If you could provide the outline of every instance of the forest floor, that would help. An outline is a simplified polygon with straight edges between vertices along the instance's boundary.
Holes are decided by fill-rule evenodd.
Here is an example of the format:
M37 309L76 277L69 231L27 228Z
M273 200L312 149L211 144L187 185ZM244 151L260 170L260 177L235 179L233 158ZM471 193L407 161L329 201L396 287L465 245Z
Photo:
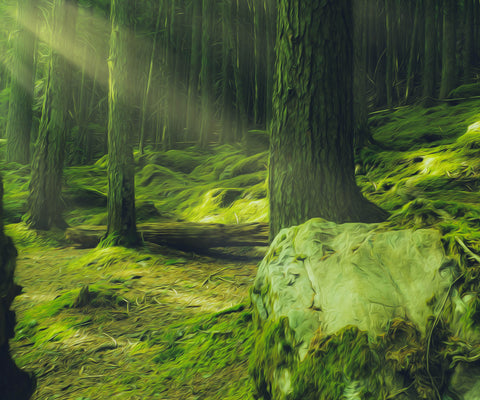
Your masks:
M162 248L146 248L136 251L117 248L89 250L70 247L22 250L17 265L17 282L23 286L23 294L17 297L14 306L19 321L16 338L11 344L12 354L17 363L37 376L37 390L32 400L63 399L246 399L251 398L252 385L248 373L248 359L252 345L251 316L246 304L250 287L256 272L256 260L240 261L225 260ZM81 289L87 285L90 295L80 295Z
M147 244L139 249L109 248L77 249L65 240L63 232L38 232L30 230L20 221L25 212L30 169L13 163L3 163L5 231L12 237L19 252L16 279L25 288L14 304L17 315L15 338L10 341L14 359L19 366L37 375L38 387L33 400L173 399L249 400L253 398L253 380L248 374L249 355L254 351L254 327L249 301L249 293L263 249L249 249L252 258L237 259L198 255ZM477 101L471 100L454 105L444 104L428 109L409 107L376 112L369 120L375 142L361 150L356 159L356 180L364 195L392 215L387 223L392 229L433 227L440 230L446 250L456 247L460 238L475 254L480 254L480 207L478 195L480 188L480 115ZM223 145L207 151L194 148L164 152L148 151L145 155L135 154L137 222L183 221L234 224L249 222L267 222L268 205L266 184L268 151L264 148L253 151L240 145ZM92 165L65 168L63 194L66 207L64 216L70 226L106 224L107 158L103 155Z

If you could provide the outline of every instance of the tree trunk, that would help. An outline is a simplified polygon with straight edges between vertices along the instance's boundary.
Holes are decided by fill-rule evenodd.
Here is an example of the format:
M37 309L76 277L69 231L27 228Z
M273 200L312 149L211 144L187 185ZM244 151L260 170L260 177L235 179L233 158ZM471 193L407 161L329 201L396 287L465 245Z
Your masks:
M352 4L350 0L327 1L315 0L307 2L300 0L286 0L279 3L276 54L276 81L274 101L274 115L271 139L269 171L270 230L271 239L283 228L302 223L313 217L320 217L337 222L357 221L370 222L382 221L388 214L363 198L355 182L353 160L353 95L352 91L353 61L351 34L352 22Z
M140 130L139 151L142 155L144 150L145 136L146 123L147 115L147 109L150 102L149 100L153 70L154 61L157 42L157 36L159 29L160 25L161 13L161 0L160 1L155 28L154 36L152 43L152 48L148 65L147 81L146 81L144 93L142 97Z
M463 69L463 83L467 84L471 82L473 74L472 71L473 56L474 50L474 11L473 0L465 0L464 9L464 34Z
M275 62L276 25L276 20L277 8L275 0L264 0L264 4L266 17L266 66L266 111L265 116L267 129L270 129L270 125L272 120L273 110L273 94Z
M206 148L210 137L213 126L212 121L213 112L212 108L214 103L212 99L214 64L212 47L213 43L212 39L214 4L212 0L203 0L202 5L202 47L200 80L201 92L201 119L199 143L201 148Z
M53 7L53 24L51 40L56 50L52 50L50 60L39 131L32 166L32 171L29 189L27 223L34 229L48 230L53 225L62 228L67 227L61 215L63 204L61 198L62 179L65 150L65 141L68 124L68 107L70 103L70 68L60 52L68 48L69 44L66 40L67 23L72 7L66 7L66 0L55 0Z
M199 98L198 92L199 76L201 65L201 61L202 25L201 2L197 0L192 3L192 30L191 47L190 64L189 79L187 95L187 109L186 140L193 140L199 137L198 120Z
M131 108L128 102L129 98L127 84L129 78L128 63L127 59L129 52L129 34L127 28L131 26L131 19L133 15L134 0L111 0L111 19L112 27L110 43L110 51L108 63L109 70L108 119L108 195L107 206L108 212L105 244L119 244L129 246L137 245L138 240L135 217L134 167L133 152L129 136L130 130L128 124L131 112Z
M385 7L384 0L377 0L377 10L378 16L376 26L376 31L375 35L376 41L376 62L374 76L376 93L375 102L376 107L387 104L386 72L387 60L386 38L385 13Z
M30 160L30 137L32 122L32 107L34 83L34 59L35 37L33 33L29 30L31 22L30 17L33 13L34 1L30 0L21 0L17 2L17 17L16 38L14 42L13 65L11 77L11 92L9 101L9 105L6 134L7 139L6 158L7 162L17 162L23 164L28 164Z
M424 0L425 10L425 32L424 55L424 66L422 79L423 87L423 107L429 107L433 104L433 100L435 96L436 68L436 41L435 18L435 0Z
M237 141L242 139L247 127L247 120L246 101L245 86L242 77L242 66L245 64L243 43L245 32L242 21L242 14L241 10L244 5L242 0L233 0L234 11L235 43L234 76L235 86L235 120L234 124L235 134L234 136Z
M367 0L354 0L354 45L354 79L353 83L354 107L354 148L362 148L368 137L368 118L366 81L367 79L367 26L366 22L367 14Z
M264 124L265 110L265 81L266 61L265 22L265 10L261 1L253 1L254 25L254 57L255 79L254 117L254 123L260 126Z
M234 225L195 223L153 223L139 224L138 229L143 240L158 244L167 245L187 250L198 249L205 249L215 247L260 246L264 246L268 244L268 225L261 223L240 224ZM79 227L67 229L66 234L67 239L82 246L87 248L97 246L105 232L105 226L79 226Z
M393 97L394 75L394 15L393 9L394 7L393 0L385 0L385 18L386 40L386 67L385 80L386 94L387 106L392 109L393 106Z
M233 91L232 87L233 77L233 59L232 55L233 49L233 32L231 27L232 23L232 9L231 0L224 0L222 7L222 77L222 90L221 101L222 105L221 117L222 127L220 135L220 143L234 143L233 126Z
M413 92L417 55L417 50L418 34L420 22L420 12L423 5L423 0L417 0L415 10L413 29L410 40L410 46L408 62L406 79L405 102L408 102L409 98Z
M456 27L455 29L457 0L444 0L443 15L443 30L442 53L442 71L440 93L440 98L443 99L447 98L450 92L455 88L457 71L456 70Z
M21 287L15 284L14 280L14 276L17 252L12 239L4 234L3 225L3 185L2 178L0 175L0 286L0 398L3 400L26 400L30 398L35 388L35 379L17 367L10 356L9 344L8 340L14 337L15 317L15 313L9 309L15 297L21 293Z

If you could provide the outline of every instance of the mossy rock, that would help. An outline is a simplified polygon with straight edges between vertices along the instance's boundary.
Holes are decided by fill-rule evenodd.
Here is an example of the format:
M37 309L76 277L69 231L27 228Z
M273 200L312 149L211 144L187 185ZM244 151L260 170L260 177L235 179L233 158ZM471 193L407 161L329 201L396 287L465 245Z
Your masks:
M237 162L237 163L233 165L231 169L229 179L237 176L242 175L258 172L266 169L268 160L268 152L264 152L246 158Z
M246 148L247 153L252 154L263 152L267 151L269 149L270 141L270 137L267 131L263 130L249 130L243 138L244 144Z
M180 172L186 174L190 174L196 167L202 163L202 157L198 153L194 153L180 150L170 150L165 152L151 153L146 155L145 158L146 163L160 165L170 169L171 170L176 172Z
M98 190L94 188L88 187L76 186L78 187L71 187L67 188L64 192L66 201L74 206L81 207L106 207L107 203L107 195Z
M138 175L138 185L143 186L147 186L151 184L155 181L159 181L163 183L168 180L179 180L180 176L176 173L172 171L168 168L163 166L152 164L147 164Z
M145 200L141 200L136 202L135 207L136 217L138 221L142 222L151 219L160 217L160 213L152 201Z
M452 99L467 98L473 97L480 96L480 83L471 83L473 84L468 84L462 85L454 89L449 93L448 98Z

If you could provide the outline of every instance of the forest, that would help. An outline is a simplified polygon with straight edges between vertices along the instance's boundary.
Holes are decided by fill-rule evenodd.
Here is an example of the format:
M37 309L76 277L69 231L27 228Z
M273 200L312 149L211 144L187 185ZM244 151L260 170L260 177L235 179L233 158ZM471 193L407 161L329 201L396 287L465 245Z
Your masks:
M0 399L192 399L382 399L386 398L468 400L480 389L480 280L480 200L478 196L480 169L480 1L467 0L0 0L0 227ZM340 226L356 223L378 227L377 232L431 230L439 233L442 251L452 267L453 278L425 302L432 308L424 329L415 325L412 315L392 316L383 334L369 332L368 341L357 328L322 336L320 327L304 356L289 313L274 321L263 316L257 297L267 296L274 283L259 285L261 267L278 262L287 230L302 225L314 217ZM338 252L323 243L323 260ZM293 370L291 380L278 372L287 366ZM312 257L296 252L293 263ZM313 299L308 309L324 312ZM384 377L382 370L395 371L395 377Z

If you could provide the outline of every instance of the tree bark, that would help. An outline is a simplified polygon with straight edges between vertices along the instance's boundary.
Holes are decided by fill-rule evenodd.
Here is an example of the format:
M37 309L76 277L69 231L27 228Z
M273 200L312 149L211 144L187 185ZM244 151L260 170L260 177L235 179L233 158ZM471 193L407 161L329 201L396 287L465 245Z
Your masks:
M354 19L353 23L354 27L353 33L354 43L354 76L353 80L354 110L354 148L362 148L369 136L368 127L367 89L367 26L366 22L367 14L367 0L354 0Z
M34 59L35 37L33 33L29 30L31 22L29 17L34 13L33 9L35 5L34 1L30 0L21 0L17 2L17 16L16 37L14 43L13 64L11 79L11 90L7 120L6 138L7 136L6 160L9 162L17 162L23 164L28 164L30 160L30 137L32 122L32 107L34 84Z
M27 222L33 229L49 230L53 225L64 229L66 225L61 214L63 206L61 198L62 178L65 153L64 149L67 129L68 107L70 103L70 72L65 57L60 53L69 47L66 39L67 23L72 7L66 7L67 2L63 0L55 0L53 7L53 24L51 41L55 48L51 52L39 131L32 163L32 173L29 188Z
M276 0L264 0L264 5L266 17L266 87L266 110L265 117L267 130L269 130L271 124L273 112L273 97L274 75L276 32L276 19L277 11Z
M232 0L224 0L222 7L222 61L221 74L222 78L221 113L221 124L220 143L234 143L233 126L233 112L234 104L232 83L233 85L233 42L232 19Z
M463 83L467 84L471 82L473 74L472 72L472 68L474 49L474 9L473 0L464 0L464 38L463 61Z
M423 89L423 107L429 107L433 104L433 100L435 96L436 68L436 42L435 19L435 0L424 0L425 10L425 31L424 54L424 66L422 79Z
M265 10L261 1L253 2L254 24L254 57L255 79L254 117L254 123L260 126L264 124L265 112L265 107L266 57L266 44L265 35L266 31L265 26Z
M455 29L457 0L444 0L443 13L443 30L442 53L442 71L440 93L439 97L443 99L447 98L450 92L455 88L457 71L456 70L456 27Z
M315 0L307 2L300 0L285 0L279 4L277 24L276 79L274 99L274 115L271 139L269 170L270 232L271 239L283 228L302 223L313 217L320 217L337 222L357 221L376 222L383 220L388 214L363 198L355 182L353 159L353 95L352 91L353 59L351 34L352 24L352 4L350 0L327 1Z
M189 79L187 95L187 109L186 140L194 140L199 136L198 121L199 99L198 84L199 86L199 75L201 67L202 20L201 7L201 2L197 0L198 1L193 1L192 20L192 32L191 43L190 64Z
M112 0L111 7L111 19L112 27L110 43L110 51L108 63L109 72L108 115L108 170L107 229L105 244L117 244L129 246L135 246L138 242L138 237L136 229L135 212L134 169L133 151L129 136L130 130L128 125L131 107L128 103L127 83L129 79L129 75L127 58L129 53L129 44L130 40L128 29L131 25L131 19L133 14L134 0Z
M14 299L21 291L21 287L15 284L14 280L14 276L17 252L12 239L4 234L3 225L3 208L2 204L3 192L3 183L0 175L0 397L4 400L26 400L30 398L35 388L35 379L17 367L10 355L9 344L8 340L14 337L15 317L15 313L9 309Z
M158 244L168 245L174 247L190 250L195 249L203 249L215 247L256 246L264 246L268 245L268 225L263 223L240 224L236 225L189 223L147 223L138 225L138 230L143 240ZM66 231L66 238L71 241L87 248L97 246L105 232L105 226L80 226L75 228L68 228Z

